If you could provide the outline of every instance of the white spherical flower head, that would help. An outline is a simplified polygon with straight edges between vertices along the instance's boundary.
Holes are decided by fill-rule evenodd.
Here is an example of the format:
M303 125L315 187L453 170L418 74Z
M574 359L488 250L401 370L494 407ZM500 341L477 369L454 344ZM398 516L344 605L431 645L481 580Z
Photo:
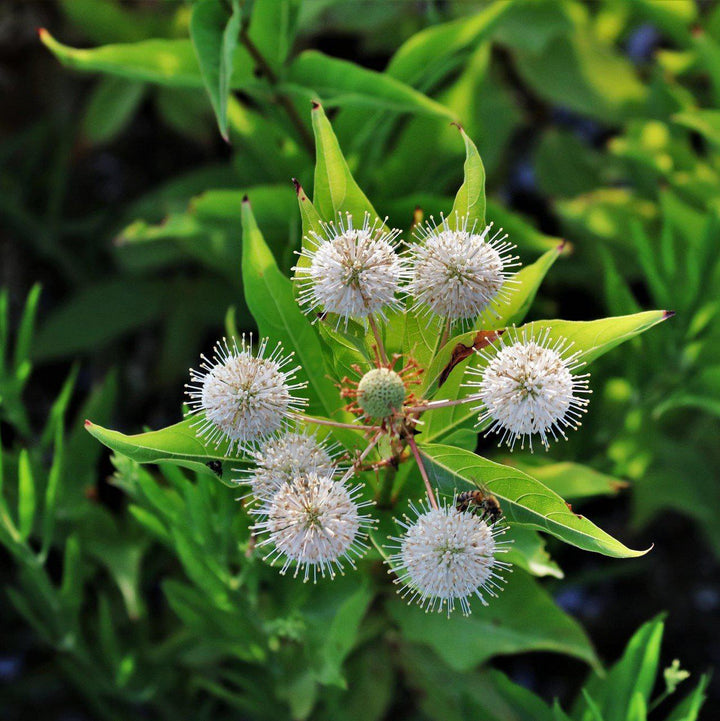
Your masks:
M451 321L465 321L473 319L509 293L510 269L519 265L518 259L509 252L515 247L501 229L491 236L492 223L477 233L475 223L468 229L468 217L461 218L456 215L452 224L443 216L439 226L433 220L416 230L417 243L410 245L411 278L408 289L415 301L415 307L420 310L424 309Z
M310 247L304 248L300 255L310 261L295 268L300 285L299 300L310 311L314 310L336 314L340 319L365 318L376 313L383 317L385 308L397 306L396 293L407 274L403 262L394 250L399 230L385 231L383 222L377 219L370 225L370 216L366 212L362 227L355 228L350 213L344 219L340 216L337 223L323 224L324 237L313 230L308 239Z
M284 357L280 343L266 357L267 339L261 341L255 355L250 344L243 335L239 345L234 339L230 344L226 339L216 345L213 360L202 357L201 371L191 370L191 383L186 385L191 414L200 414L197 424L198 434L217 446L228 441L230 453L236 448L244 451L273 436L283 428L286 419L305 404L306 400L293 396L294 392L305 387L306 383L293 382L299 367L287 368L293 357L292 353Z
M319 442L315 435L295 432L290 432L266 442L260 449L252 454L257 465L249 474L247 478L241 479L239 482L250 486L251 496L260 501L269 501L285 484L293 482L296 477L305 475L313 471L322 474L331 474L335 471L332 454L332 448L327 448Z
M506 526L491 524L471 511L459 511L453 505L430 509L411 507L417 518L397 522L406 530L401 537L391 539L398 543L397 552L390 557L389 564L398 571L396 582L402 586L400 593L404 597L409 596L409 603L416 602L427 611L447 610L448 616L454 609L457 601L466 616L471 612L470 602L473 597L479 598L483 605L487 605L486 595L494 597L501 588L502 579L498 572L510 565L497 559L497 555L507 551L507 542L499 541L498 536L505 532Z
M312 471L282 486L263 509L253 512L264 519L255 523L254 532L267 535L258 546L271 545L272 549L266 557L273 563L280 558L285 559L280 572L284 574L294 564L296 577L303 568L305 582L311 577L316 582L318 571L322 577L327 573L332 577L344 570L344 561L354 567L356 557L362 554L366 548L367 529L372 523L370 518L361 514L361 508L371 503L358 501L359 486L349 490L341 481L334 480L331 475Z
M469 368L468 373L481 376L479 381L467 381L466 386L479 389L469 397L482 401L476 409L479 413L478 425L490 422L488 433L494 432L500 435L500 445L506 443L512 449L519 437L523 448L527 437L532 451L533 436L538 434L545 449L549 447L550 438L557 440L558 434L566 439L565 429L577 428L588 403L588 374L574 376L574 371L585 364L578 361L579 352L569 353L570 343L564 339L551 340L549 329L537 338L524 330L519 338L512 330L508 335L510 342L503 336L496 347L491 346L478 353L488 362L485 368Z

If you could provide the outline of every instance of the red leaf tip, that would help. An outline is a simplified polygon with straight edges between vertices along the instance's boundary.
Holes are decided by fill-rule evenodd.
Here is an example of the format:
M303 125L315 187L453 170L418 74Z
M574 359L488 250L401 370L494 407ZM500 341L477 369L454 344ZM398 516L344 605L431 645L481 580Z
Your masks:
M672 310L665 310L663 313L664 320L673 317L676 313L676 311Z

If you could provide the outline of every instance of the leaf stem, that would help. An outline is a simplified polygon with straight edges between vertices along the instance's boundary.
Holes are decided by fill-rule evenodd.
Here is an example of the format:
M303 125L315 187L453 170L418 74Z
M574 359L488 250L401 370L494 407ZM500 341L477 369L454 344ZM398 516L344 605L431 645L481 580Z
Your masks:
M377 345L381 360L385 365L389 364L388 358L379 329L373 315L369 313L368 317L368 321L374 335Z
M312 156L315 152L315 145L313 136L308 130L292 100L284 93L276 89L279 83L278 76L249 35L246 27L243 27L240 33L240 39L261 72L275 90L275 99L282 107L297 130L303 144Z
M406 437L408 443L412 451L421 474L426 490L429 501L432 507L437 510L439 508L437 500L428 476L418 448L413 436L409 433Z
M330 426L338 428L343 428L355 430L364 430L381 431L378 426L350 423L346 423L299 414L291 414L294 419L303 421L309 423L320 425Z
M384 431L381 428L374 436L362 452L355 460L351 466L342 477L341 482L344 483L354 474L356 470L375 447L377 444Z

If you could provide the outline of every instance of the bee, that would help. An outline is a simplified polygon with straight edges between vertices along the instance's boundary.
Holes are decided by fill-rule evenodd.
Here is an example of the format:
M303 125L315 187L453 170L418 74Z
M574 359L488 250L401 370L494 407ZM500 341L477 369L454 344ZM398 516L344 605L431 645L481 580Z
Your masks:
M215 460L213 460L206 463L206 466L217 475L220 476L222 475L222 462Z
M479 516L483 519L487 520L491 523L497 522L502 516L502 511L499 503L496 497L481 489L462 492L456 496L456 509L461 512L465 512L470 510L474 511L479 510Z

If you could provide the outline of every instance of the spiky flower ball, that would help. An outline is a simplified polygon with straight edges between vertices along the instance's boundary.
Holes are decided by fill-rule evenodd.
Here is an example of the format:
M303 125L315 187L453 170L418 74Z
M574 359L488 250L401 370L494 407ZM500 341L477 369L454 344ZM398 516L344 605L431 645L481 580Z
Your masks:
M309 311L314 310L337 314L339 319L364 318L376 313L383 317L385 308L397 306L396 294L406 274L403 262L394 250L399 230L385 231L383 222L377 219L370 223L370 216L366 212L362 227L355 228L350 213L344 219L340 215L337 222L323 224L324 236L312 230L308 239L309 245L300 254L309 263L301 263L295 268L300 285L299 300Z
M517 258L509 252L516 246L506 240L507 236L501 229L489 238L493 223L476 233L476 222L468 229L468 216L462 218L456 215L452 224L444 215L438 226L433 219L424 226L420 226L416 232L418 243L411 245L411 277L409 288L418 310L426 309L439 316L453 321L474 319L509 291L507 285L511 274L509 269L519 265Z
M295 432L288 432L263 444L260 450L252 453L256 466L247 477L238 482L250 485L251 495L259 501L269 501L284 484L291 483L296 478L312 471L322 474L333 474L334 466L331 450L320 443L315 435Z
M402 409L406 394L406 389L402 377L396 372L387 368L375 368L366 373L359 382L357 393L357 403L366 416L379 419L385 418Z
M525 330L518 336L517 332L505 333L497 346L489 346L478 353L488 362L485 368L469 368L468 373L480 376L479 380L466 382L466 386L479 389L469 397L481 401L481 405L475 408L479 413L478 425L490 422L488 433L494 432L500 435L500 444L506 443L512 449L519 437L523 448L527 437L532 451L532 437L537 434L547 450L550 438L566 437L565 429L576 429L589 401L585 396L591 392L588 388L589 374L577 375L572 374L585 364L578 360L579 352L570 353L571 343L562 338L551 340L549 329L537 337Z
M273 563L284 558L281 570L283 574L294 564L296 577L303 569L305 582L311 577L315 581L319 572L322 577L327 573L333 578L337 571L343 573L345 561L354 567L356 558L367 549L367 528L373 523L369 517L361 514L361 509L371 503L358 501L360 486L349 489L340 481L334 480L330 474L312 471L282 486L263 509L254 512L263 519L255 523L254 530L260 534L267 534L258 546L271 545L272 549L266 557Z
M510 565L497 559L498 554L507 551L506 544L496 538L505 531L505 527L491 524L471 511L459 511L453 506L442 506L437 509L411 506L416 518L397 521L406 530L401 537L390 539L398 543L397 550L388 560L398 576L395 582L401 585L400 594L428 611L446 611L451 614L457 601L464 615L471 613L470 602L473 597L479 598L483 605L487 605L486 595L495 597L502 581L498 571Z
M215 346L213 359L209 360L202 355L201 371L190 369L191 382L186 387L191 414L199 414L197 424L198 434L217 445L227 440L231 453L235 448L244 450L268 439L281 430L287 417L305 404L306 400L293 396L294 392L305 387L306 383L293 382L299 367L287 368L293 357L293 352L285 357L280 343L265 357L268 338L261 341L255 354L243 335L239 345L235 339L230 344L225 338Z

